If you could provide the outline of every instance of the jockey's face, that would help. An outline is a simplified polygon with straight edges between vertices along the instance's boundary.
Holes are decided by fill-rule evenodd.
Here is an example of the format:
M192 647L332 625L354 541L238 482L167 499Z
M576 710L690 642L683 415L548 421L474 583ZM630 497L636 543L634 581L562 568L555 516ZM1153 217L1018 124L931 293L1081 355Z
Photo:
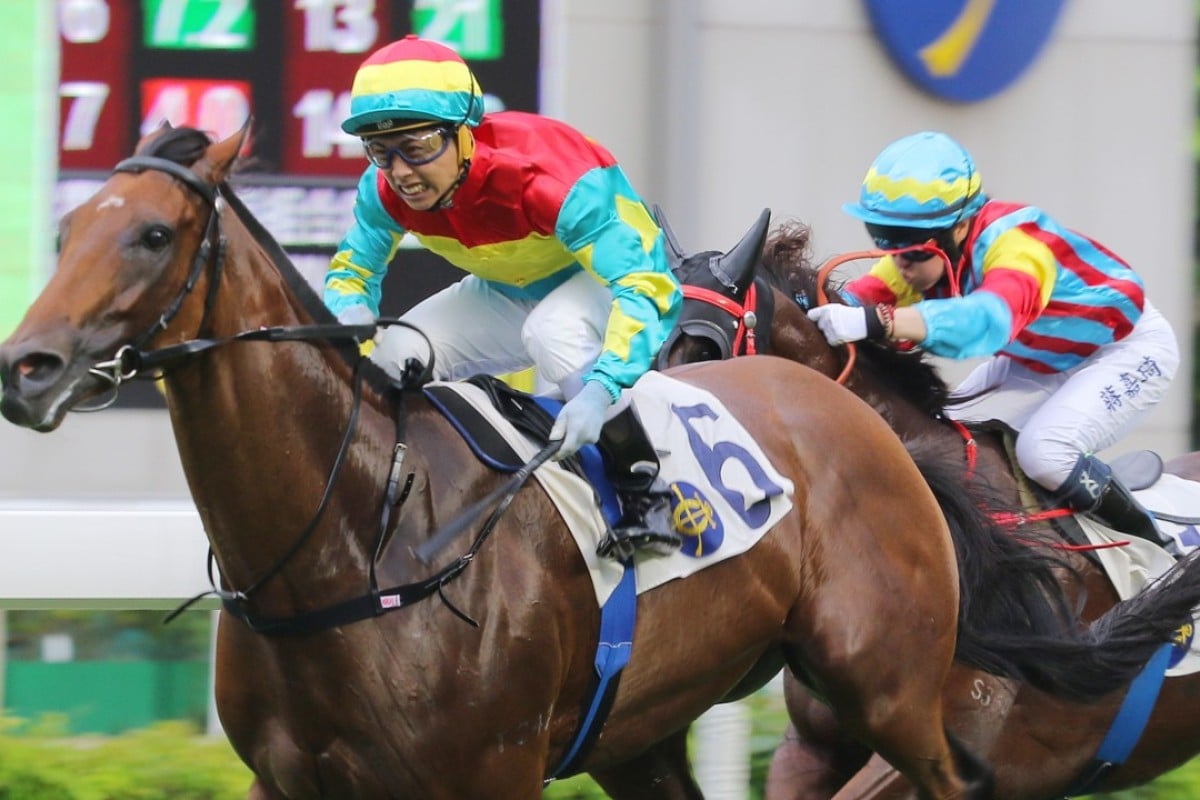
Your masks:
M421 129L374 136L364 142L368 157L382 172L392 190L408 205L415 210L431 210L454 185L458 178L460 169L457 144L452 133L443 127L430 127Z
M931 289L943 276L947 268L946 261L938 254L927 251L906 251L893 254L893 258L903 280L919 293L924 293Z
M963 220L946 230L929 230L879 226L868 224L868 232L873 238L878 249L889 251L903 280L917 292L923 294L932 289L953 265L946 258L957 261L961 255L960 248L969 230L970 220Z

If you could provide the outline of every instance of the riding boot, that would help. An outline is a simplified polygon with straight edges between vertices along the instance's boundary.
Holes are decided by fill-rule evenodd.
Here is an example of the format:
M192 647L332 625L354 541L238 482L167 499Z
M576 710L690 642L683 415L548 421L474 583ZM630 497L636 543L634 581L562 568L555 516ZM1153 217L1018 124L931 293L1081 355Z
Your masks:
M683 542L672 523L669 488L658 476L660 466L657 455L633 407L629 405L603 426L597 445L603 456L607 472L619 499L622 517L596 548L598 555L626 560L637 550L654 555L667 555L679 548Z
M1175 540L1159 531L1151 513L1141 505L1124 484L1114 476L1108 465L1093 456L1081 456L1068 478L1053 494L1060 501L1100 523L1119 532L1145 539L1162 547L1173 556L1178 558L1181 554Z

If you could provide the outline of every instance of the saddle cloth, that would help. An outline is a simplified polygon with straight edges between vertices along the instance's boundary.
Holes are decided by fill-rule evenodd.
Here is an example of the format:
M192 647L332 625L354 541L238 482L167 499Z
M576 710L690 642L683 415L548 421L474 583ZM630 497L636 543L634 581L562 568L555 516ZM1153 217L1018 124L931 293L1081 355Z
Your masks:
M1089 542L1099 545L1107 545L1116 542L1129 542L1123 546L1101 548L1092 552L1100 562L1121 599L1132 597L1176 564L1174 558L1159 546L1144 539L1116 532L1082 515L1075 515ZM1175 677L1200 672L1200 654L1192 649L1196 626L1195 616L1192 624L1180 632L1174 644L1166 676Z
M746 430L713 394L656 372L648 372L628 393L660 458L662 479L670 486L672 516L676 529L685 540L682 549L668 556L634 556L638 594L746 552L792 509L793 483L774 468ZM533 474L561 514L576 541L590 573L598 602L603 605L621 578L624 568L619 562L596 555L596 547L605 532L605 524L597 506L593 486L552 460L538 468ZM537 454L539 446L528 439L495 409L484 391L471 383L454 381L431 384L442 390L453 390L491 424L524 463Z
M1200 509L1200 484L1162 472L1162 459L1148 451L1139 451L1114 459L1111 464L1115 474L1135 491L1131 492L1155 517L1155 524L1161 532L1175 539L1182 554L1200 545L1196 514ZM1090 552L1109 579L1121 600L1129 599L1166 572L1176 563L1175 558L1159 545L1139 537L1120 533L1080 513L1068 518L1076 525L1086 544L1103 545ZM983 423L972 423L975 428L994 431L1002 437L1008 459L1028 508L1033 511L1052 507L1044 490L1037 490L1018 465L1014 451L1015 431L1001 420L991 420ZM1191 651L1196 624L1195 614L1192 624L1179 633L1170 657L1167 676L1175 677L1200 671L1200 654ZM1066 529L1068 539L1078 544L1079 540Z

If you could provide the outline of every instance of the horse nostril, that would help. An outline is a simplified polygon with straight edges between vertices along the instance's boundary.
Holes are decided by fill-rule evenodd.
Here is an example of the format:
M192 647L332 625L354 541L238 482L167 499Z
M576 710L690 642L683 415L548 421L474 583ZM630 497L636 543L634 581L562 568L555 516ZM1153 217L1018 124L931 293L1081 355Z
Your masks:
M64 362L62 358L51 353L39 352L33 352L25 355L14 362L11 371L11 375L15 383L20 382L27 382L33 384L45 383L54 379L60 374L64 366Z

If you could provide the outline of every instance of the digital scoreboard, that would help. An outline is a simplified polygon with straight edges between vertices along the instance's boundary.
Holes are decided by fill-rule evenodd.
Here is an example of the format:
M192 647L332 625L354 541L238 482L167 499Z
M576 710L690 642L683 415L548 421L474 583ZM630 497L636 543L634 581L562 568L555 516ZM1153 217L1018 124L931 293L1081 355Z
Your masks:
M235 190L315 285L319 285L334 249L351 224L355 185L366 163L359 140L341 132L340 121L348 115L350 89L357 67L374 50L411 32L440 41L456 49L471 66L485 92L485 109L539 110L540 0L57 0L57 18L60 49L58 170L54 219L90 197L118 161L131 155L139 138L164 122L201 128L218 138L231 134L253 116L250 164L234 179ZM402 250L384 286L383 314L395 315L462 275L424 250Z
M131 154L139 137L167 121L208 131L219 138L237 130L253 115L252 166L238 181L251 187L244 199L277 238L293 252L331 251L348 227L354 184L366 163L358 140L341 132L340 122L348 113L350 87L357 67L373 50L412 31L456 48L472 66L487 94L487 107L538 110L539 0L187 0L58 0L58 24L61 48L57 213L61 213L85 199L114 164Z

